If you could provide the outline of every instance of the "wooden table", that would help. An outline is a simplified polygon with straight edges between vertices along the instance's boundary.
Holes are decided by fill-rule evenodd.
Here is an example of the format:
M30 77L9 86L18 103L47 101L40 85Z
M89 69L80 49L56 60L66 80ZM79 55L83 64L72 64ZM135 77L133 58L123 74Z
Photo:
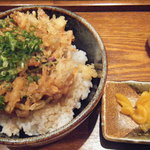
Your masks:
M90 23L91 23L100 35L104 43L106 49L108 61L108 75L107 80L113 80L118 81L127 80L150 81L150 49L147 44L147 39L150 35L150 4L149 0L143 0L142 2L139 0L130 0L110 1L104 0L102 1L93 1L93 6L89 5L91 2L81 2L70 1L66 4L65 1L52 1L49 3L45 1L42 2L51 5L60 6L65 8L70 9L86 19ZM110 142L105 140L102 135L100 121L100 111L101 107L100 102L91 115L76 129L68 135L61 140L52 144L47 145L42 147L34 148L37 150L90 150L113 149L145 149L150 149L150 146L146 145L125 144ZM14 7L18 5L25 5L22 1L15 2L9 1L10 7ZM8 0L0 2L1 10L7 9ZM31 5L35 3L36 4L41 4L36 1L28 1ZM0 149L6 150L6 147L1 146ZM29 148L25 148L24 150L29 150Z

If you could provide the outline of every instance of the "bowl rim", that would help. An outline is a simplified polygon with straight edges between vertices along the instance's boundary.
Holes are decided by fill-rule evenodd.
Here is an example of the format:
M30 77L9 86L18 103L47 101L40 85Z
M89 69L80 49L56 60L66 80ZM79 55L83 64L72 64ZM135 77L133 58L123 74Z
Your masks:
M67 124L60 128L51 132L47 133L43 135L39 135L34 137L20 138L12 138L14 139L7 137L0 137L0 143L9 146L15 146L19 147L26 146L33 146L34 144L37 145L41 145L44 140L46 144L47 143L53 142L70 132L78 126L87 118L98 103L102 94L106 80L107 72L107 60L106 51L103 43L101 38L97 32L92 25L85 20L85 19L78 15L73 12L70 11L63 8L51 6L43 5L33 5L31 6L26 6L13 8L0 13L0 18L1 18L15 11L20 11L25 10L42 8L43 10L46 9L57 11L68 15L78 20L90 30L97 40L98 44L99 45L102 58L102 73L100 81L100 83L94 96L87 106L84 109L81 113L74 118Z

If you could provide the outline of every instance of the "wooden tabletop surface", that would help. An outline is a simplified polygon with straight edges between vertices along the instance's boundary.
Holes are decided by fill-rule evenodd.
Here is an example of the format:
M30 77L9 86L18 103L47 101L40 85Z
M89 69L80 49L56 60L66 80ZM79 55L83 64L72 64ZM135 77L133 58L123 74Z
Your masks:
M45 5L62 6L92 6L90 5L95 6L105 6L120 5L118 6L125 5L129 6L132 5L150 5L150 1L148 0L141 0L143 1L139 0L1 0L0 3L1 6L13 6L30 5Z
M150 81L150 49L147 44L147 38L150 37L150 10L149 1L143 0L147 6L141 10L136 7L132 10L128 10L128 6L126 6L126 9L121 10L117 8L110 9L110 7L105 9L100 8L95 11L87 11L85 12L81 10L76 13L86 19L97 31L101 37L106 49L107 56L108 62L108 73L107 80L113 80L118 81L127 80ZM100 102L93 112L81 125L68 135L62 139L54 143L44 146L36 148L23 148L20 150L28 150L32 149L41 150L90 150L113 149L137 149L150 149L150 146L146 145L124 144L111 142L107 141L103 138L101 130L100 115L101 104ZM0 149L6 150L6 147L0 146ZM0 2L1 6L5 4ZM16 150L15 148L11 148L11 150ZM137 0L133 2L141 2ZM130 2L124 0L124 2ZM89 10L94 10L93 8ZM59 1L56 2L59 3ZM143 3L140 4L143 5Z

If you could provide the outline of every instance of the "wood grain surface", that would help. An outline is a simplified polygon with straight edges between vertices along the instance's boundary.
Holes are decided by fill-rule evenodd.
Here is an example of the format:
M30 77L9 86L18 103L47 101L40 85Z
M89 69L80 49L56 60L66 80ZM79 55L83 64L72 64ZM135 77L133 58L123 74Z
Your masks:
M100 35L104 43L107 52L108 64L108 80L130 80L149 81L150 79L150 50L147 45L147 39L150 35L150 12L99 12L95 13L77 13L80 15L85 18L93 25Z
M150 35L150 11L116 11L118 10L112 12L108 10L109 11L89 12L75 12L79 15L83 17L90 23L91 23L100 35L102 39L106 49L108 61L108 75L107 80L114 80L118 81L127 80L150 81L150 49L147 45L147 39ZM132 150L137 149L135 150L142 149L150 149L150 146L146 145L125 144L110 142L105 140L102 135L100 124L100 103L97 107L87 120L83 122L80 126L68 135L61 140L51 144L42 147L34 148L23 148L20 150L30 150L34 149L39 150L92 150L113 149ZM0 149L6 150L6 147L1 146ZM11 150L16 150L15 148L11 148Z
M150 1L148 0L4 0L6 1L1 0L0 3L1 6L6 6L10 5L14 6L31 5L45 5L62 6L119 6L124 5L128 6L133 5L150 5Z

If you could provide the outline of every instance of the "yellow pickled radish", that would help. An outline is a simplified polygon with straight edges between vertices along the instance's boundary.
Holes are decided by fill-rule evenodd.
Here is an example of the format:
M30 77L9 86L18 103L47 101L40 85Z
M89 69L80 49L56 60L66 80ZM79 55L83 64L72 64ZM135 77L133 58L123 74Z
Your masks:
M132 107L132 105L128 98L123 95L119 93L116 94L117 101L121 106Z
M146 103L140 104L136 104L136 106L141 105L147 109L147 111L150 111L150 99L146 101L144 102Z
M137 104L138 105L139 104L143 104L150 100L150 92L146 91L144 91L141 95L137 101L136 105Z
M128 107L124 106L126 107L122 107L121 112L122 113L126 115L130 115L131 116L134 112L134 111L133 107Z
M149 122L145 124L141 124L140 127L144 132L147 132L150 128L150 122Z
M138 106L137 104L137 107L131 117L132 117L135 122L139 124L144 124L147 120L147 115L148 115L146 110L143 106L139 104Z
M149 101L148 101L141 105L145 108L145 109L147 112L147 121L150 125L150 98Z
M150 92L146 91L144 91L138 99L136 103L135 107L132 106L130 100L128 98L121 94L116 94L117 102L122 106L121 110L121 114L122 113L129 116L138 124L139 124L140 128L145 132L147 132L150 128Z

